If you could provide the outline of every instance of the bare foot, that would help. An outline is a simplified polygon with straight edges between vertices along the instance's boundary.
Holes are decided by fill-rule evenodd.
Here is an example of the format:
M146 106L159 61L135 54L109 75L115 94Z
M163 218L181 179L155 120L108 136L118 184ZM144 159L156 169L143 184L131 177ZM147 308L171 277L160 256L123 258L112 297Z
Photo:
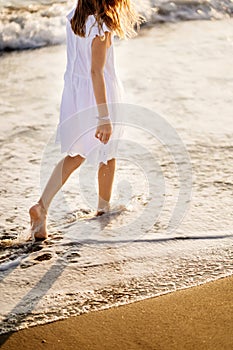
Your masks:
M44 240L48 238L48 236L46 226L46 217L47 213L44 207L39 203L38 203L34 205L29 209L29 213L31 221L30 220L31 226L31 233L32 239L39 240Z
M95 215L96 216L100 216L106 213L105 212L105 211L101 209L97 210L97 211Z
M104 214L109 212L110 210L110 205L105 206L107 207L102 208L98 208L96 213L95 216L100 216Z

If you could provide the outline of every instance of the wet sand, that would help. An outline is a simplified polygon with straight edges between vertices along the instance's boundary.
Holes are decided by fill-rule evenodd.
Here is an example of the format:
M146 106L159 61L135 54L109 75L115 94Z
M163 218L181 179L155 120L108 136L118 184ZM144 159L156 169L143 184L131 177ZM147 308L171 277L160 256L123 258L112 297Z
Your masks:
M113 243L110 252L92 245L84 249L74 244L76 237L76 211L86 208L82 195L88 197L88 207L92 208L93 187L81 192L75 173L64 189L69 211L64 206L64 201L61 193L54 199L49 220L50 241L39 253L51 260L43 261L26 244L19 247L13 245L17 237L23 240L29 221L27 208L37 199L43 184L57 158L50 152L46 160L44 153L54 132L58 118L62 77L65 64L65 51L63 45L34 51L13 53L2 57L0 70L2 78L0 85L1 99L1 176L2 191L1 234L3 238L3 260L13 262L14 266L4 271L1 296L1 313L17 319L11 310L19 312L20 326L23 322L20 311L28 315L33 306L38 321L44 322L69 314L68 303L58 296L71 293L71 302L78 292L85 299L85 292L93 289L104 292L114 285L113 291L121 295L123 282L128 300L132 300L133 293L148 295L148 279L153 287L166 282L171 289L171 283L197 283L201 279L216 278L232 269L232 244L227 244L227 255L217 252L221 244L219 240L232 233L232 129L232 55L233 49L232 20L211 22L186 22L161 26L144 31L141 36L131 41L116 44L116 52L121 76L126 89L129 103L143 105L162 114L179 133L190 154L194 174L192 202L185 218L179 228L179 234L185 237L197 237L196 241L190 241L194 250L198 241L203 246L205 262L198 254L194 260L187 259L175 265L178 243L174 244L174 252L163 265L160 246L140 243L137 248L130 243L127 249L116 250ZM232 312L232 279L225 279L212 284L103 312L93 313L46 326L33 328L15 333L2 348L9 349L17 344L17 348L32 349L46 348L51 349L82 348L98 348L141 349L184 349L188 348L205 349L229 349ZM167 197L171 198L164 210L164 215L149 234L156 239L166 231L167 219L176 190L173 164L163 151L153 148L161 165L168 188ZM215 248L211 257L206 258L206 245L208 236ZM138 202L143 203L144 188L135 189ZM122 179L132 178L131 167L125 167ZM145 273L143 282L132 285L131 281L141 275ZM75 240L68 247L64 238L73 236ZM134 188L141 178L134 177L130 188ZM88 228L92 238L98 232L93 224L93 230ZM163 268L168 266L169 274L166 281ZM118 218L117 224L125 221L126 215ZM104 240L107 233L103 230L99 237ZM144 214L143 229L149 218ZM130 192L127 200L131 201L135 194ZM44 307L51 308L44 318ZM177 271L170 268L169 262L177 267ZM44 176L39 176L41 169L46 171ZM137 262L131 266L132 255ZM148 143L146 137L139 142ZM57 312L51 315L52 306ZM4 249L9 240L9 249ZM64 267L66 272L59 275ZM147 252L152 258L147 260ZM18 259L25 255L21 263ZM57 258L58 264L52 268ZM162 270L156 270L157 264ZM173 246L172 241L167 244ZM180 240L179 245L185 242Z
M166 350L173 349L209 349L214 350L233 349L233 299L232 295L233 285L233 276L188 289L183 290L119 307L90 313L41 326L34 327L17 332L7 336L1 336L2 350L8 350L47 349L52 350L80 349L84 350L89 349L113 349L127 350L140 349L162 349Z

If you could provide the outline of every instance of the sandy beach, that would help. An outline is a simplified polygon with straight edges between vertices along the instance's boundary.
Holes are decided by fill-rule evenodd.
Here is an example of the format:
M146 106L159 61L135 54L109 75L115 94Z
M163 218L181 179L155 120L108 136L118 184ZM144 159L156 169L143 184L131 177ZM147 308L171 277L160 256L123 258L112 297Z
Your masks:
M233 276L188 289L145 300L116 308L94 312L41 326L34 327L20 331L10 335L1 336L2 350L21 350L42 349L57 350L80 349L85 350L89 349L96 350L137 350L141 349L146 350L187 350L191 349L206 350L231 350L233 346L233 300L232 296L233 286Z
M1 57L0 106L1 128L0 140L1 182L1 217L0 312L2 349L155 349L217 349L232 349L232 278L221 278L233 274L232 257L232 214L233 196L232 158L233 142L232 106L233 74L232 69L233 41L232 18L216 21L190 21L165 24L143 29L140 36L132 40L116 43L116 56L120 75L127 94L127 102L135 106L143 106L160 115L179 135L189 155L192 169L192 196L185 204L183 219L170 235L166 229L178 197L180 179L172 153L150 133L153 123L144 116L141 120L142 129L132 128L124 145L122 156L118 162L116 180L113 191L113 204L125 206L126 210L98 220L90 218L96 204L95 171L87 166L73 175L54 199L48 219L49 240L36 246L26 241L29 225L28 209L37 199L54 165L63 155L52 143L58 119L66 59L65 45L50 46L35 50L5 53ZM160 196L166 200L160 203L161 214L157 220L151 215L150 204ZM159 175L164 180L164 191L160 191ZM8 337L4 332L21 329ZM137 124L136 116L132 115L132 125ZM215 280L199 287L192 286ZM108 310L99 310L114 306ZM181 291L176 290L191 287Z

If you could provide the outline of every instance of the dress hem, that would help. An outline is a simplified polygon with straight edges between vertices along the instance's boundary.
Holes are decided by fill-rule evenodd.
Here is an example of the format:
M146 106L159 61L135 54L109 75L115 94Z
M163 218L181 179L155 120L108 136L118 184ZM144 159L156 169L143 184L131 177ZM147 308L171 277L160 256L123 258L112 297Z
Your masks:
M84 155L80 153L72 153L66 152L68 156L73 157L78 156L78 155L85 159L88 162L93 163L89 160L88 160L87 156ZM118 157L114 156L110 155L112 156L107 157L107 159L105 160L100 160L94 164L98 164L102 163L106 165L108 164L106 163L112 159L116 159Z

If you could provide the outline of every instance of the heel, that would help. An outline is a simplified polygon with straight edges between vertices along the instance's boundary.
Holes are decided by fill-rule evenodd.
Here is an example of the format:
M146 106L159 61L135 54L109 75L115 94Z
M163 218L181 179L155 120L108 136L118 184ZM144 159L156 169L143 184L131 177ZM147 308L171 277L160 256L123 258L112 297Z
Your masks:
M48 236L46 226L46 220L47 212L44 207L42 207L40 203L36 203L36 204L32 206L29 210L30 219L31 231L31 236L33 240L44 240L48 238Z

